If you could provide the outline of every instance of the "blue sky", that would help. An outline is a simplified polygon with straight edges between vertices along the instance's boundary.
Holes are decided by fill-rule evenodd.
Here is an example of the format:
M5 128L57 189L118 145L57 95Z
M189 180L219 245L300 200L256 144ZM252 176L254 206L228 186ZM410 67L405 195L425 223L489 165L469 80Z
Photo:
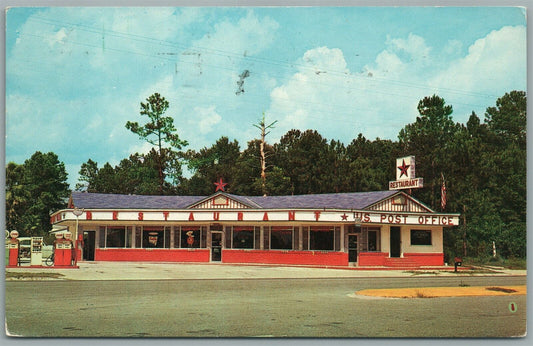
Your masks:
M336 139L348 144L361 132L367 139L396 139L401 127L416 120L418 100L435 93L454 107L453 120L465 123L473 110L482 120L486 109L507 92L527 89L526 15L524 9L507 7L291 7L173 8L167 7L97 8L15 8L6 11L6 161L22 163L36 151L55 152L66 165L71 186L75 185L81 164L92 158L101 167L106 161L114 165L134 152L146 152L151 148L123 126L128 120L144 122L139 113L140 103L157 91L171 103L166 115L172 116L181 138L189 141L188 149L207 148L223 135L238 140L242 149L260 134L254 126L265 112L267 122L279 121L267 139L271 144L291 129L315 129L329 140ZM243 82L244 92L237 94L239 75L246 70L251 74Z

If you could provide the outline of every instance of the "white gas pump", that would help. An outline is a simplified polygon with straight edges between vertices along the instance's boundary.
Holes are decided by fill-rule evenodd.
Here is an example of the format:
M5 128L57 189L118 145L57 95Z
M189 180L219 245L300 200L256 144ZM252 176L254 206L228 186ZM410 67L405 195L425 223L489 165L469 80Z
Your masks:
M32 237L31 240L31 254L30 265L33 266L42 266L42 253L43 237Z

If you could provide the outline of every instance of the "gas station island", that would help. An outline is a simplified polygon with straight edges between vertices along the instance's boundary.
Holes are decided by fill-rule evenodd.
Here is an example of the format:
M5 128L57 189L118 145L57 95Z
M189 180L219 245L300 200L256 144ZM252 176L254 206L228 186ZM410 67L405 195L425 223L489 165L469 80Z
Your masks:
M7 267L12 268L21 266L25 259L28 259L30 267L54 266L56 268L77 268L77 262L78 258L76 256L79 252L71 239L72 233L67 231L59 232L55 233L56 238L52 246L52 256L49 258L43 258L43 250L44 246L43 237L29 237L19 238L19 231L11 231L6 241ZM25 241L29 241L29 248L26 247Z

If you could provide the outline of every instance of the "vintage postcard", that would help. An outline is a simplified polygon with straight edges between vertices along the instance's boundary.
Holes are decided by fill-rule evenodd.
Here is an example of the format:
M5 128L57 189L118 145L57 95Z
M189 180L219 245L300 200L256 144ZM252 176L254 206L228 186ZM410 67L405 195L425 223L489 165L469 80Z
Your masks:
M11 7L6 9L5 66L6 138L5 231L5 330L7 337L91 338L96 337L159 338L505 338L526 336L526 191L527 27L525 7L438 7L275 6L223 7Z

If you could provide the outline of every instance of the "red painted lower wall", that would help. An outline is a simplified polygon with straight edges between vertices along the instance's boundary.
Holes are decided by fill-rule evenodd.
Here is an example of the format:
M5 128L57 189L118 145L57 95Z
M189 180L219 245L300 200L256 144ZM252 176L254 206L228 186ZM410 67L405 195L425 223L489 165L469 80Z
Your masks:
M252 250L223 249L222 254L222 263L243 263L266 264L311 265L348 266L348 254L344 252L298 251ZM95 249L95 261L132 261L161 262L210 262L210 249ZM395 261L394 266L405 264L411 266L444 266L444 253L404 253L404 257L390 259L388 253L380 252L360 252L358 259L358 266L380 266L385 267L394 265L390 261Z
M358 266L385 266L385 262L389 255L388 253L380 252L361 252L358 256Z
M443 266L444 264L444 254L442 253L404 253L404 257L416 262L421 266Z
M302 251L287 251L265 250L238 250L226 249L222 251L222 263L251 263L274 264L314 265L347 266L348 264L348 254L343 252Z
M400 266L403 264L410 266L444 266L444 253L404 253L402 258L389 258L389 253L379 252L363 252L359 253L358 266L392 266L391 261L395 261L394 266Z
M159 262L209 262L210 257L208 249L127 249L95 249L95 261L148 261Z

